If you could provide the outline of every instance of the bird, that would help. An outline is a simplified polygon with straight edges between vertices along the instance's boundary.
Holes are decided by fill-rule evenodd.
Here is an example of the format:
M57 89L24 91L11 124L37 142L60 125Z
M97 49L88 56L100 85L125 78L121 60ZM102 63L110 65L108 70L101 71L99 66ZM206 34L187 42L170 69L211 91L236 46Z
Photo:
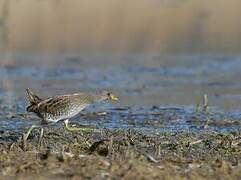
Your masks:
M35 124L30 127L27 132L23 137L24 142L26 142L32 130L36 128L41 128L40 138L39 141L41 141L43 134L43 126L54 124L60 121L64 121L65 127L68 131L74 131L78 130L83 131L91 131L92 129L84 127L80 128L68 127L69 119L78 114L84 109L90 105L100 102L105 101L111 101L115 102L119 101L119 98L108 91L104 90L98 93L80 92L71 94L59 95L43 99L36 95L31 89L28 88L26 89L27 95L30 105L26 107L27 112L32 112L36 114L41 120L39 124Z

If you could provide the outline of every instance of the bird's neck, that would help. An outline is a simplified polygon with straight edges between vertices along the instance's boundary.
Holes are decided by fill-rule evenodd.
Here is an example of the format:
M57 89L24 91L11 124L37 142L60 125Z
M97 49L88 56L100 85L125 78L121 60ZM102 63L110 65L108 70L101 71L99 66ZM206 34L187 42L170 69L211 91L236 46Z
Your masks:
M107 98L101 95L97 95L99 94L95 95L94 96L94 101L97 102L101 102L106 100Z

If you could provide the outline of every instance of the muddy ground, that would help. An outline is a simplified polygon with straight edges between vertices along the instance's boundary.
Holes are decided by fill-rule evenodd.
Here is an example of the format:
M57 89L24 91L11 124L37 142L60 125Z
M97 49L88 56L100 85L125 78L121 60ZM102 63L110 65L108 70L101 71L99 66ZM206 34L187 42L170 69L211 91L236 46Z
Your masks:
M96 56L53 54L12 54L0 55L0 74L1 78L0 91L0 179L12 179L16 177L20 179L114 179L171 179L241 179L241 130L241 98L240 94L241 78L241 56L222 56L194 55L172 56L146 55L126 55L114 56L110 55ZM65 131L62 124L46 128L41 145L38 144L40 130L34 130L25 145L22 140L22 135L38 118L32 114L27 114L25 109L28 104L25 92L25 88L30 88L42 98L60 94L72 93L81 91L90 92L95 92L102 89L110 90L120 98L120 103L114 104L97 105L83 112L75 118L71 119L72 124L94 126L102 130L99 132L85 133ZM203 94L208 94L209 110L203 113L202 98Z
M164 107L160 106L144 107L126 107L110 108L103 111L92 112L87 110L82 112L76 117L71 120L71 126L89 126L96 130L92 132L79 132L81 131L70 132L65 129L62 121L52 126L44 127L44 135L42 141L39 141L40 129L34 129L25 143L23 140L23 134L31 124L39 123L39 119L34 114L26 113L20 113L22 106L16 107L17 113L6 105L1 105L0 149L0 179L54 179L147 179L241 179L241 147L240 114L236 112L225 113L215 110L213 106L206 109L201 103L198 107Z
M83 134L79 132L68 132L61 126L46 128L42 142L38 144L40 130L35 130L25 145L20 134L12 131L1 131L0 142L0 175L2 179L13 177L20 179L31 179L35 178L42 179L50 179L54 178L61 179L117 179L121 178L128 179L168 179L172 178L179 179L204 179L208 178L215 179L241 179L241 132L218 133L205 131L196 133L180 132L165 132L157 134L146 134L132 130L102 130L98 132L87 133Z

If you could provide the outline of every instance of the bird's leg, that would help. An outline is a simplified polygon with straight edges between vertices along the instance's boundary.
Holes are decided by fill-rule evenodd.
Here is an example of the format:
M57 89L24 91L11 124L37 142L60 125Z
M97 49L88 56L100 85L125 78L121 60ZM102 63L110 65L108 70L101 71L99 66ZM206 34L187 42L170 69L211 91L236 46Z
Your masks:
M71 132L76 131L91 132L95 130L93 128L83 127L69 127L69 121L67 118L64 122L66 130L70 131Z
M26 142L29 136L33 129L38 128L43 126L37 125L32 125L28 130L26 134L23 135L23 139L24 143Z

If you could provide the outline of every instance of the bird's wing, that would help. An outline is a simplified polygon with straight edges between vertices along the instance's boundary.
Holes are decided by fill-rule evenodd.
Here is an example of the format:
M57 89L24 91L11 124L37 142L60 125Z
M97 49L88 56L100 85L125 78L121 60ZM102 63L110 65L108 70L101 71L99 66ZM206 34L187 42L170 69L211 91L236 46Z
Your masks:
M63 108L71 102L71 101L68 97L64 96L58 96L54 97L48 98L42 101L38 104L38 109L40 113L48 113L55 114L57 109L59 109Z

